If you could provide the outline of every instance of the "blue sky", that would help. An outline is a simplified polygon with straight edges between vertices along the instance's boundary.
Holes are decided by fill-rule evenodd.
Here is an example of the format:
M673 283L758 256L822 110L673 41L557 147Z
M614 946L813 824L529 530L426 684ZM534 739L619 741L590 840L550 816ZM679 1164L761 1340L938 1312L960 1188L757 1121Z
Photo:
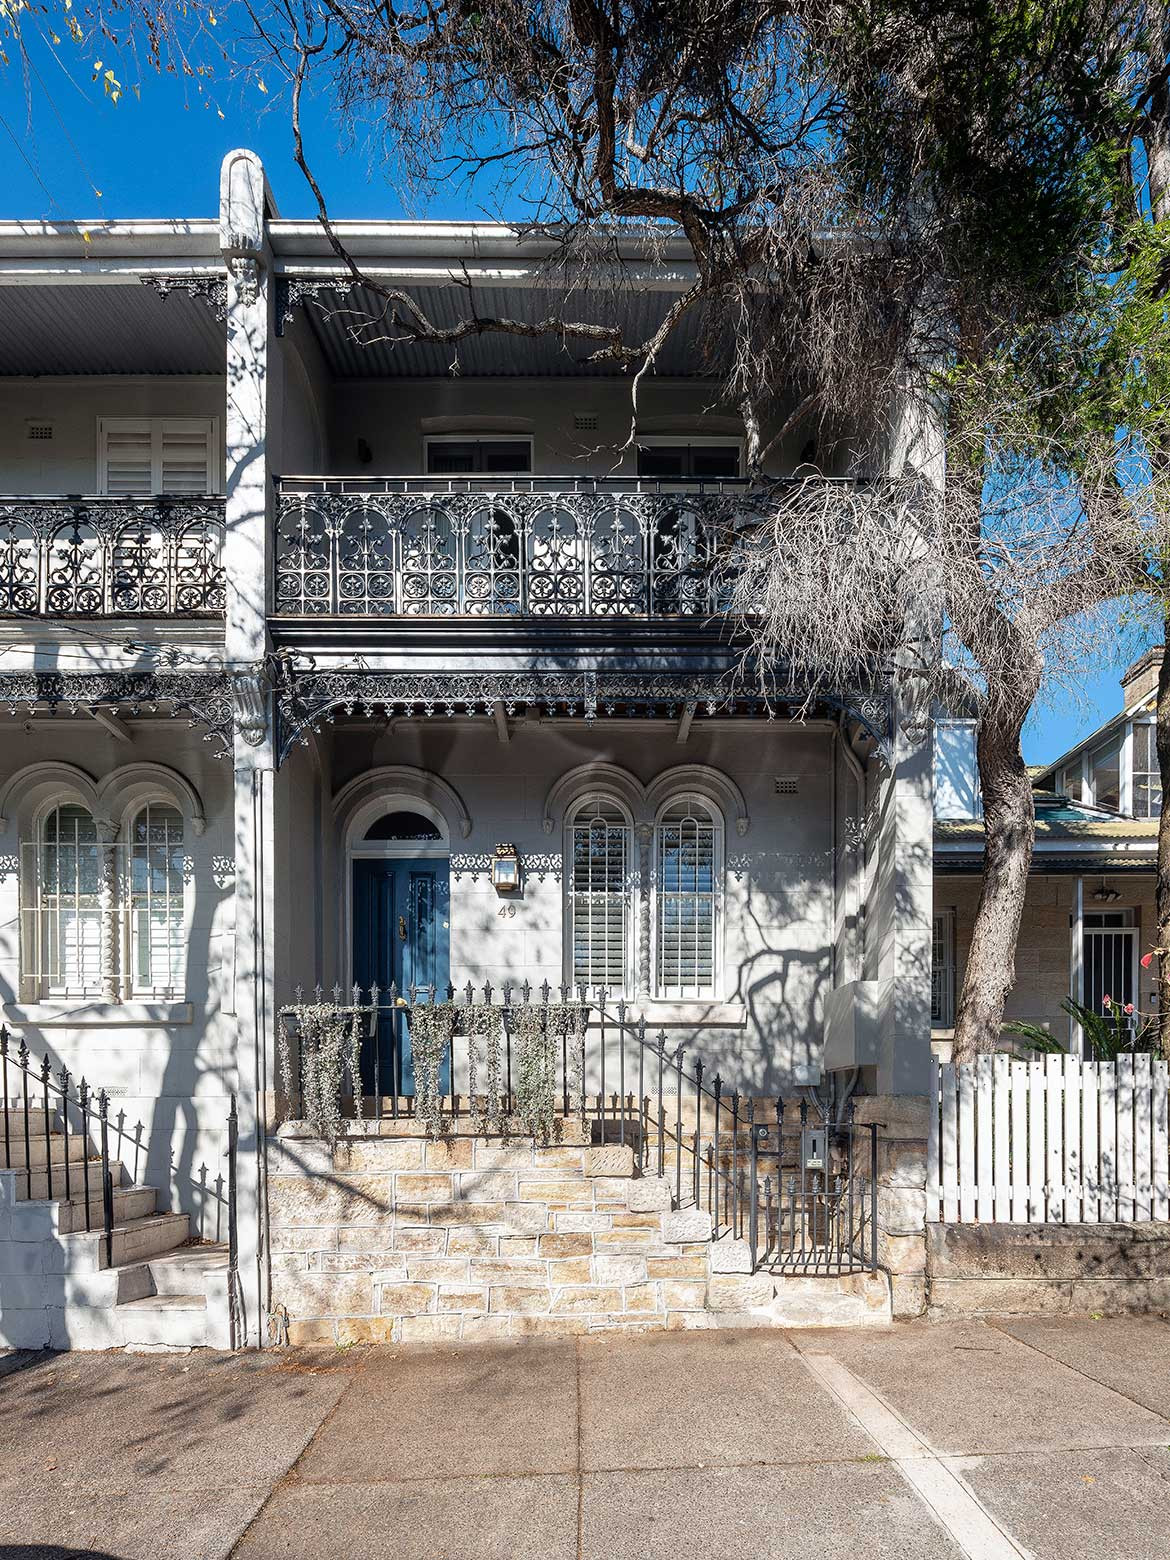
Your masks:
M89 63L58 51L69 72L44 47L33 47L29 93L14 70L0 70L0 164L4 169L0 217L77 218L215 216L218 202L218 166L226 151L243 144L263 158L280 212L287 217L309 217L315 212L311 195L292 159L286 100L277 92L261 93L253 82L229 89L216 101L223 118L174 77L143 76L140 100L127 92L117 105L105 100L91 84ZM303 114L307 150L333 210L349 217L389 217L421 214L408 208L382 171L372 170L363 152L342 146L326 101L310 99ZM1025 755L1030 763L1051 760L1120 707L1119 675L1133 650L1128 641L1113 662L1085 681L1083 698L1074 705L1064 698L1034 712L1025 733ZM481 215L475 204L454 189L427 209L433 217ZM266 76L269 87L276 89L276 77Z

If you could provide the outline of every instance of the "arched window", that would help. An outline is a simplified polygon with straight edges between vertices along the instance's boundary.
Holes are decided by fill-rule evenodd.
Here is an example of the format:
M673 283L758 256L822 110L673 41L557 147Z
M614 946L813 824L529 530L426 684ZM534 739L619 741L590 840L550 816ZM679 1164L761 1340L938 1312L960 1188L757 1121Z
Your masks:
M655 995L668 1001L716 997L719 974L719 941L722 888L722 827L717 812L700 797L688 796L670 801L659 815L655 830Z
M41 816L34 839L23 846L21 968L30 999L60 996L99 996L111 1001L130 996L181 998L184 989L186 948L184 814L173 804L151 800L129 816L118 840L102 834L93 814L80 804L61 801Z
M570 979L573 985L602 986L621 996L630 986L632 906L631 875L631 827L623 810L609 798L585 798L575 806L568 820L566 846L571 959Z
M435 823L417 812L400 810L395 810L386 813L374 820L363 836L366 841L419 842L431 843L441 841L442 835Z
M173 805L150 801L135 816L129 829L129 980L135 993L174 996L184 987L185 949L183 817Z
M26 948L33 954L37 973L48 992L55 994L93 994L101 991L104 947L109 931L102 904L103 860L95 819L84 806L61 803L43 817L37 849L33 897L33 925L26 928Z

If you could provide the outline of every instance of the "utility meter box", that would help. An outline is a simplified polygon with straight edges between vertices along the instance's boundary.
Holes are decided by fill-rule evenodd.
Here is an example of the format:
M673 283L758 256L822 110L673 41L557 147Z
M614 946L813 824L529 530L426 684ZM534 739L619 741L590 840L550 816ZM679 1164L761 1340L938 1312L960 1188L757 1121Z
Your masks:
M828 1167L828 1133L826 1127L805 1127L802 1132L801 1151L801 1160L804 1170L808 1172L826 1172Z

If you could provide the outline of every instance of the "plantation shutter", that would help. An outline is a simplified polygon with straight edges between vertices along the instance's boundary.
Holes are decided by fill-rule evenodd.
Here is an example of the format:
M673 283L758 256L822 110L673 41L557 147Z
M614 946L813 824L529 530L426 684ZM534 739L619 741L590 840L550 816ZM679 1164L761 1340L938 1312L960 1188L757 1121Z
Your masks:
M572 947L573 953L572 982L592 987L603 986L616 993L625 992L628 967L628 887L629 827L619 809L604 801L586 803L577 813L570 830Z
M210 493L216 490L214 420L209 418L103 419L100 431L101 463L99 473L99 489L109 495L156 494L180 496Z
M209 462L210 429L206 424L200 425L189 420L177 421L163 421L158 431L159 453L159 491L164 494L175 495L203 494L213 490Z
M151 493L153 484L152 433L150 420L111 420L104 425L104 479L100 484L102 491L112 495Z
M716 824L701 802L682 801L673 805L663 815L656 829L656 994L662 998L678 1000L713 997L715 990L716 968L716 924L718 909L719 836Z

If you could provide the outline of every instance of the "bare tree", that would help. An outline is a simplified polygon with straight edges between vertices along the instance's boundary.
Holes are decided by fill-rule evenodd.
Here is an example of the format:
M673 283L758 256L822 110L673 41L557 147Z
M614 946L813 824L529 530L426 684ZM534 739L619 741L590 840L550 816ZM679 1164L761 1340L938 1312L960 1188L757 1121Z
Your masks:
M795 427L872 425L873 409L917 399L927 420L946 398L949 478L944 497L909 473L874 502L840 486L778 492L772 520L737 537L740 612L764 661L802 668L809 688L861 672L910 674L979 714L978 753L986 820L986 873L956 1026L960 1057L997 1043L1031 857L1035 815L1019 739L1061 624L1079 620L1120 592L1115 553L1133 562L1132 516L1080 461L1073 504L1024 414L1042 388L1019 344L1054 338L1082 304L1086 261L1108 237L1125 172L1108 161L1136 45L1126 0L1050 0L1014 7L842 0L434 0L401 6L381 0L274 0L247 15L288 83L295 152L340 265L378 301L374 310L348 316L354 339L450 345L481 335L559 336L588 362L610 362L629 375L633 439L639 389L682 320L699 312L706 354L743 418L753 472ZM348 124L422 197L455 180L522 215L517 236L542 235L548 250L543 279L556 302L539 319L484 313L466 275L457 319L434 320L412 294L365 273L336 228L303 138L301 104L311 88L330 92ZM693 279L642 338L628 340L610 298L627 280L631 253L654 259L682 234L693 261ZM928 636L903 632L907 602ZM149 5L151 25L187 12ZM793 390L779 433L762 432ZM939 650L945 633L959 652L949 663Z
M760 433L778 386L798 388L784 432L807 420L866 421L873 407L916 399L927 422L946 397L948 481L943 495L912 473L877 501L837 487L778 491L772 519L735 537L733 600L762 664L797 670L810 691L860 675L914 675L940 697L976 713L986 841L984 878L957 1016L955 1054L960 1060L998 1044L1036 831L1034 802L1019 739L1052 656L1071 666L1102 605L1133 588L1134 517L1090 459L1081 459L1071 492L1060 462L1038 444L1029 409L1044 389L1027 354L1059 332L1084 297L1084 256L1109 226L1118 177L1108 169L1087 180L1084 160L1116 131L1115 89L1127 71L1126 7L1111 0L1072 0L986 15L959 4L770 4L728 0L665 7L654 0L505 0L400 10L367 0L279 0L274 45L291 81L296 151L339 259L383 301L372 328L396 339L453 340L490 330L573 334L630 370L633 438L639 385L684 315L700 308L731 399L742 412L753 471L776 443ZM491 179L549 242L565 297L579 296L633 237L648 250L681 232L697 275L647 339L634 342L561 313L535 324L481 317L472 301L459 323L436 329L409 297L363 276L334 229L300 137L299 104L310 69L325 59L344 112L367 125L424 192L444 178Z

